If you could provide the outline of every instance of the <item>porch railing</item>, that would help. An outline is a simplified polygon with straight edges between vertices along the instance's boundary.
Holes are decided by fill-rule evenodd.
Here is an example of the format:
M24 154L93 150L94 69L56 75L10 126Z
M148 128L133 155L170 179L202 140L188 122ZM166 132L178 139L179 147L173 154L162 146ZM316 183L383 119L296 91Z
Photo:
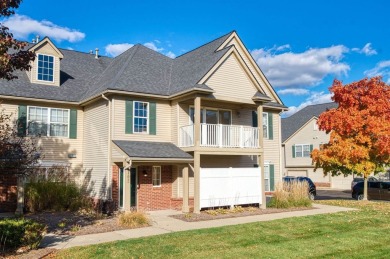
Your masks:
M200 145L204 147L236 148L259 148L259 132L258 128L246 126L234 125L210 124L201 124L201 136ZM180 147L187 147L194 146L194 125L188 125L180 128L179 132L180 138L179 143Z

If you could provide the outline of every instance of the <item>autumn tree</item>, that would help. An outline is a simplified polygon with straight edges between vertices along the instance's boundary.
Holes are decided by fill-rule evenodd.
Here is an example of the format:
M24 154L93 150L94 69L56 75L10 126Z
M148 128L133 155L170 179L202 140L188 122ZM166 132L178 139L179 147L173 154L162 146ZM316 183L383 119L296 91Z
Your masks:
M330 133L330 139L329 143L323 145L320 150L316 149L311 153L315 168L322 168L325 174L339 175L342 174L347 175L353 173L364 176L364 200L367 200L367 179L370 174L380 172L390 165L390 86L382 81L382 77L372 77L374 78L361 80L343 86L341 81L335 80L329 90L333 95L332 100L338 104L338 107L328 110L320 115L317 122L320 130Z
M18 77L13 74L15 70L28 70L31 68L30 61L34 60L35 56L33 53L25 49L28 43L19 41L13 38L13 34L9 32L9 28L5 27L1 22L0 25L0 79L12 80ZM22 0L0 0L0 17L8 17L16 12L15 11L19 6Z

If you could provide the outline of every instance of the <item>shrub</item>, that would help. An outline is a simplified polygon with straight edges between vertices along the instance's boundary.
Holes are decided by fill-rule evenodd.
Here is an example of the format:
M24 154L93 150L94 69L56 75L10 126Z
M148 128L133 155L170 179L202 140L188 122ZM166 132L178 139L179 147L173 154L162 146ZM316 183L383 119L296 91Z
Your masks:
M46 210L51 210L62 211L69 210L76 211L87 206L92 206L88 199L83 196L81 191L79 187L74 183L54 182L43 180L44 181L31 182L26 185L26 209L32 212L36 212Z
M26 246L31 249L34 249L38 247L41 241L46 230L46 226L27 219L21 218L16 218L12 219L6 219L0 220L0 249L12 249L17 248L22 246Z
M307 182L291 181L293 182L281 182L277 184L274 192L270 202L268 206L271 207L280 208L303 207L309 207L312 205L312 201L310 200L308 190L309 190Z
M149 220L145 213L139 212L126 212L120 214L118 220L119 225L122 226L131 228L135 228L139 227L148 226L149 224Z

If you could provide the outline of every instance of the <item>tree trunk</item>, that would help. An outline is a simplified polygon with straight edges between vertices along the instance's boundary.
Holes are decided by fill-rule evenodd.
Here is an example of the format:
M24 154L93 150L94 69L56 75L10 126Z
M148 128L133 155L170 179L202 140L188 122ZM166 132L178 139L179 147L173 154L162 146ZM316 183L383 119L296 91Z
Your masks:
M364 177L364 189L363 200L365 201L369 200L367 198L368 182L368 178L365 174Z

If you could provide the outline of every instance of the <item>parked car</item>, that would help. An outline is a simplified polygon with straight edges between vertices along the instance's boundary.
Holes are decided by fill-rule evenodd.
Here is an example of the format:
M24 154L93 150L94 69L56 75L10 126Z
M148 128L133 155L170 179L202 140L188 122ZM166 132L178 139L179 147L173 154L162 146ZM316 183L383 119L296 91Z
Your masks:
M367 198L371 200L390 200L390 182L370 181L368 184L367 194ZM362 200L363 198L364 186L364 182L359 182L353 187L352 194L352 198L354 198L358 200Z
M352 180L351 185L351 191L352 191L354 186L359 182L364 182L364 178L362 177L356 177ZM369 178L368 176L368 181L373 182L375 182L380 181L378 179L372 176L370 176Z
M302 182L304 181L308 183L309 188L308 192L309 194L309 198L312 200L314 200L316 196L316 187L312 180L308 177L298 177L286 176L288 177L283 177L283 181L289 183L287 182L297 181Z

